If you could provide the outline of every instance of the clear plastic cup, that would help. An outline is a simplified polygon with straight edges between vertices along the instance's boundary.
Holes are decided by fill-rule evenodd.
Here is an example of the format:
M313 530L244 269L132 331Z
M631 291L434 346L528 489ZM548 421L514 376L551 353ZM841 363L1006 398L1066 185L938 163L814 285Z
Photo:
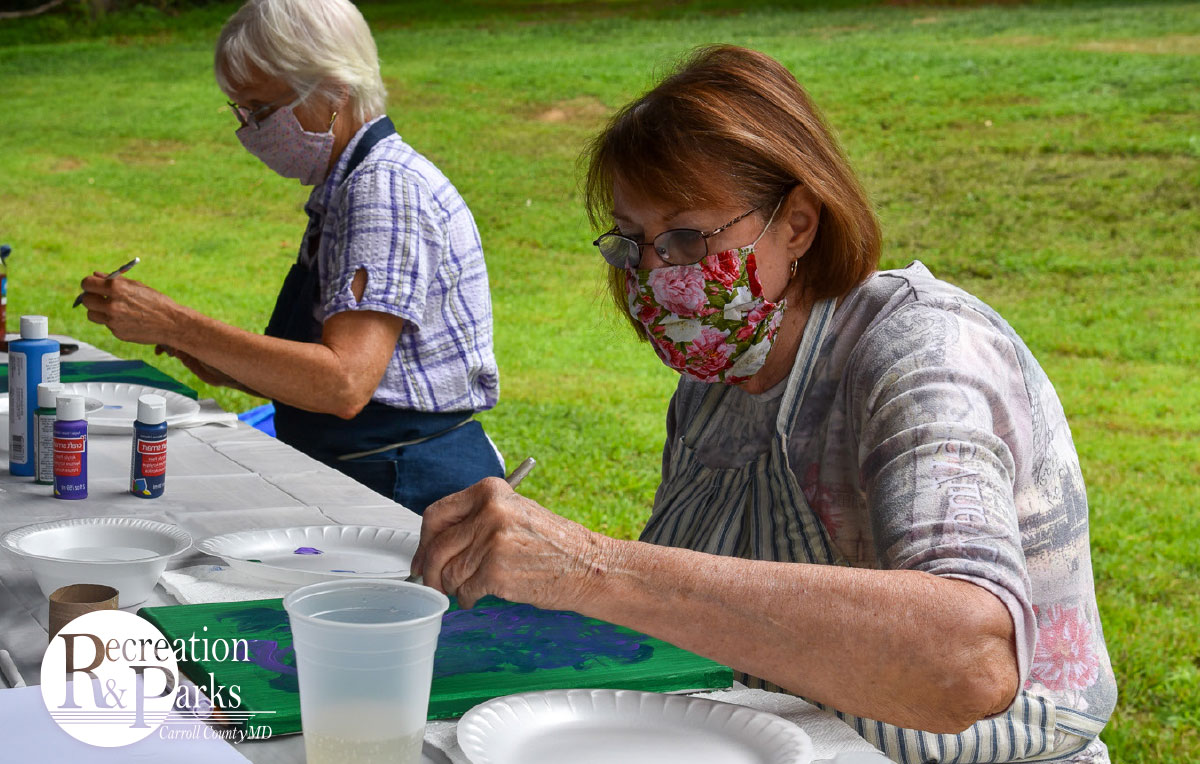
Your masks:
M450 606L446 596L428 587L403 581L360 579L320 583L297 589L282 600L291 624L299 684L302 724L308 764L419 764L432 677L433 661L443 614Z

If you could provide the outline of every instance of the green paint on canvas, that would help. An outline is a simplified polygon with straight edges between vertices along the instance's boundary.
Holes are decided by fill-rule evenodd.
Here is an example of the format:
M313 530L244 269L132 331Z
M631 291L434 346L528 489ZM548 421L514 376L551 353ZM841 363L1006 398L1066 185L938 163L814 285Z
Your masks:
M444 620L435 660L429 712L429 719L454 718L487 699L519 692L578 687L672 691L729 687L733 678L730 669L665 642L620 626L570 612L545 610L487 597L470 610L460 610L453 599ZM171 640L209 639L246 640L245 660L218 662L199 654L181 664L186 675L199 685L208 686L211 675L219 686L237 685L242 699L241 711L275 712L250 720L248 724L270 724L277 735L300 730L299 699L290 631L280 599L245 602L143 608L139 613L153 623Z
M197 399L197 392L154 367L139 360L114 360L112 361L82 361L62 362L60 380L65 383L100 382L116 382L142 385L148 387L175 392L193 399ZM0 392L8 392L8 364L0 364Z

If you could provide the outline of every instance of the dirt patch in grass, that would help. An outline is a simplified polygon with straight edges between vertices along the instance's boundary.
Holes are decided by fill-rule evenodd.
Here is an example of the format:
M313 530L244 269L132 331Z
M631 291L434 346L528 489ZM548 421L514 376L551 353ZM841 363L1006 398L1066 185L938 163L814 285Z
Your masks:
M954 8L992 6L1012 6L1028 4L1028 0L886 0L883 5L895 7L947 7Z
M1037 47L1048 46L1056 43L1055 38L1036 35L1015 35L1011 36L996 36L971 40L969 42L982 45L999 45L1011 47Z
M117 153L117 158L127 164L143 166L174 165L175 157L185 151L187 144L177 141L132 140L126 143Z
M811 31L822 39L827 40L833 37L842 35L868 31L875 29L875 25L867 24L860 24L856 25L839 25L815 28Z
M48 168L51 173L65 173L80 169L86 166L87 162L76 157L65 156L57 159Z
M592 97L577 97L577 98L560 101L536 113L532 118L536 121L546 123L555 123L581 125L589 125L598 124L608 117L610 109L597 99Z
M1181 55L1200 55L1200 35L1172 35L1156 38L1110 40L1093 41L1072 46L1075 50L1113 53L1131 53Z
M1200 35L1169 35L1155 38L1135 38L1087 41L1068 45L1070 49L1078 51L1112 53L1132 53L1170 55L1200 55ZM1049 36L1033 35L1017 35L1013 36L998 36L973 40L973 44L1009 47L1044 47L1062 45L1061 41Z

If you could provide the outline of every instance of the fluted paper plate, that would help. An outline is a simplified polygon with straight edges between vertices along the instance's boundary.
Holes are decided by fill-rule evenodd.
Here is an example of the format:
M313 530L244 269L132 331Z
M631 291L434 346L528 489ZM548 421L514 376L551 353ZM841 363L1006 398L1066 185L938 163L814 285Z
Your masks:
M700 698L628 690L578 689L524 693L497 698L475 707L462 717L457 729L458 744L473 764L658 764L811 764L813 756L812 740L799 727L775 715L737 705Z
M141 395L152 394L162 396L166 402L166 422L170 428L196 415L200 409L198 402L176 392L130 383L100 382L80 382L76 383L64 383L64 393L80 395L100 401L104 407L86 414L90 433L119 433L131 431L137 414L138 399Z
M349 578L406 578L410 573L412 560L420 538L419 533L388 527L350 525L328 525L234 532L205 539L195 546L200 551L222 558L234 569L256 577L276 582L302 584Z
M91 397L85 397L85 415L89 415L98 410L103 408L104 404L101 400ZM0 393L0 415L7 415L9 406L9 397L8 393Z

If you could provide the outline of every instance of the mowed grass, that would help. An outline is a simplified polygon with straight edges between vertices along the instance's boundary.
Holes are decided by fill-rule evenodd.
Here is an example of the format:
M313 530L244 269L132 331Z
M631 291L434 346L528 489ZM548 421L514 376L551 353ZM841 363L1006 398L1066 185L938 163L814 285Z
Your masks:
M1200 88L1200 4L939 5L841 3L838 10L776 9L753 2L658 3L598 2L503 3L481 0L463 3L367 4L390 90L390 112L405 139L436 162L464 193L482 231L492 284L503 399L483 420L511 463L533 454L541 464L521 490L556 511L612 535L634 537L647 517L658 477L664 413L675 379L609 310L578 191L576 157L612 110L644 90L695 44L729 42L759 48L788 64L824 109L874 200L885 230L885 268L917 260L995 306L1021 333L1053 379L1072 423L1091 499L1093 560L1104 628L1121 687L1120 704L1104 736L1117 762L1200 761L1200 420ZM68 307L84 274L142 256L133 276L230 323L261 331L302 232L304 188L274 176L240 148L210 72L212 41L231 4L170 18L146 14L80 30L53 19L1 27L0 239L13 245L9 314L46 313L52 327L127 357L143 357L237 411L259 403L238 393L206 388L176 363L115 340Z

